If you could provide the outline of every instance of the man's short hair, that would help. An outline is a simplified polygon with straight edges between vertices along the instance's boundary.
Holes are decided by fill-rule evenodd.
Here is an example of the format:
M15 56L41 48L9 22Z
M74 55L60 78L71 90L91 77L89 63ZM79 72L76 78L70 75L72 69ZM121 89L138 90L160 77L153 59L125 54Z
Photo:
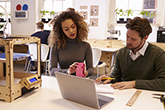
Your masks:
M149 35L152 31L152 30L149 20L146 18L134 17L136 18L128 20L127 25L126 23L126 28L129 29L134 30L138 32L140 37L143 39L145 36Z
M37 29L43 29L44 27L44 23L42 22L37 22L36 25L37 25Z

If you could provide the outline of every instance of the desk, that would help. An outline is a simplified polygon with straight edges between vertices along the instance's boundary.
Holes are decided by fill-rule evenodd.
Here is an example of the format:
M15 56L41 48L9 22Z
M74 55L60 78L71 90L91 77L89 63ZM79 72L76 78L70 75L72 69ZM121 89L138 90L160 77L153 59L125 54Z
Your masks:
M111 62L110 69L110 73L113 66L114 61L116 56L116 54L119 49L120 48L113 48L99 47L95 47L98 48L102 51L107 52L113 53L112 54Z
M14 101L10 103L2 101L0 101L0 109L5 110L50 110L94 110L94 109L77 103L63 99L61 96L57 83L56 78L52 76L42 76L42 87L33 91L30 92L22 96ZM151 94L156 93L161 93L165 94L165 92L160 92L152 91L142 90L142 92L135 102L132 106L133 107L126 106L127 101L129 100L136 90L137 89L128 89L124 90L120 90L122 91L116 90L114 90L114 94L102 94L108 96L116 98L113 101L101 109L102 110L164 110L163 106L159 99L151 98L154 96Z

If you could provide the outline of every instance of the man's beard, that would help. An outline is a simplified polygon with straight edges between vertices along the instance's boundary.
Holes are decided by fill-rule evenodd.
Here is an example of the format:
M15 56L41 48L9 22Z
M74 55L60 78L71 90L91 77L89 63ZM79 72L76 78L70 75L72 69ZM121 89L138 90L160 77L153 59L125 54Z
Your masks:
M131 50L134 51L135 49L139 48L141 45L142 44L142 39L140 43L137 47L130 48L127 46L127 48ZM127 45L128 45L128 44Z

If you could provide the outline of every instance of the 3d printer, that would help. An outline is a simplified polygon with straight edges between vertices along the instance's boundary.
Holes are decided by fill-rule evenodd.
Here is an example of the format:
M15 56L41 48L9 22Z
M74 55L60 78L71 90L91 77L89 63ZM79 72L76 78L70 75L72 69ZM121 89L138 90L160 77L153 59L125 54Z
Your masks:
M15 100L16 98L20 97L23 93L24 88L28 90L37 88L41 87L41 81L42 83L41 76L40 68L41 56L41 42L39 38L35 37L30 37L30 36L28 37L13 37L3 38L5 37L0 38L0 45L4 45L5 47L5 53L1 53L1 54L5 54L5 57L0 58L0 94L0 98L1 100L5 100L7 102L11 102ZM37 66L37 72L36 74L19 72L15 72L13 68L14 63L13 65L14 59L15 59L13 50L14 46L15 45L26 44L29 43L37 43L37 51L38 55ZM5 62L6 67L5 68L6 71L4 75L3 65Z

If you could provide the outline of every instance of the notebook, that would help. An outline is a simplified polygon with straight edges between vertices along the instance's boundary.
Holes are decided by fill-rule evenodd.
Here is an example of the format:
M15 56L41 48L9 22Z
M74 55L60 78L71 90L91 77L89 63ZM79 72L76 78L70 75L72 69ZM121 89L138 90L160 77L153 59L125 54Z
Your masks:
M97 93L101 93L112 94L114 93L114 89L109 85L111 84L95 84L96 90Z
M114 98L113 98L98 94L96 94L95 84L93 80L79 77L71 75L69 75L65 73L56 72L55 74L56 76L60 91L63 98L69 100L74 101L74 102L82 104L96 109L99 109L103 107L114 100Z

